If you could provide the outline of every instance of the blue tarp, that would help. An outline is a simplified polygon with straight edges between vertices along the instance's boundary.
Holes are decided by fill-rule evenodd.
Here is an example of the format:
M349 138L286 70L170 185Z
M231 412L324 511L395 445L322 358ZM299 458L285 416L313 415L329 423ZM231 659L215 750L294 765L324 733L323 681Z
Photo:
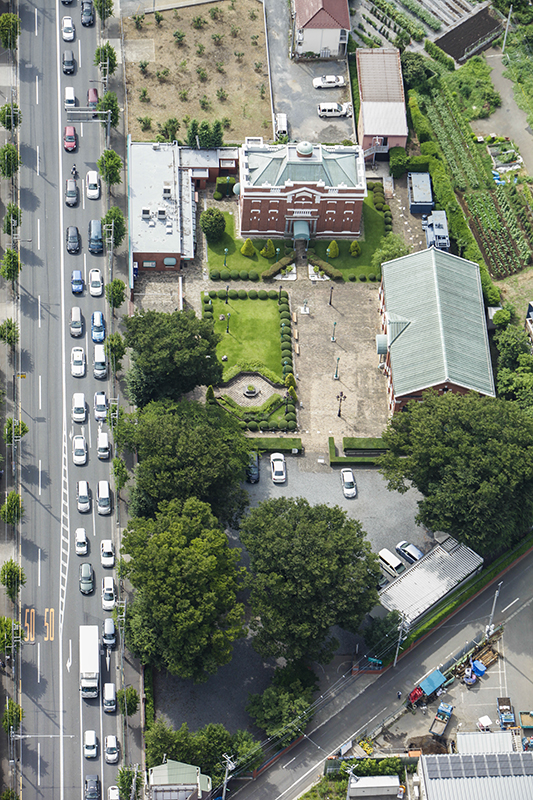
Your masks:
M472 668L475 674L479 677L483 676L486 672L486 668L481 661L475 660L472 665Z
M433 672L426 678L422 681L421 681L419 685L422 690L425 696L430 696L447 681L445 677L438 669Z

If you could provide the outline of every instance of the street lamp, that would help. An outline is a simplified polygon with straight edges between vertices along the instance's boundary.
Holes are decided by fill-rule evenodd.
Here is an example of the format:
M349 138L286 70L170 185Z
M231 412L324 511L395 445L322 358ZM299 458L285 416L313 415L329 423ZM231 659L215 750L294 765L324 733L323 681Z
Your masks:
M329 246L326 250L326 261L329 265L330 250Z
M339 400L339 406L337 416L341 418L341 413L342 403L347 400L347 396L341 391L337 397L338 402Z
M335 372L333 378L334 380L338 380L339 378L338 370L340 358L340 355L336 360L336 367Z
M281 251L280 247L276 248L276 261L279 261L279 255Z
M336 342L335 334L335 330L337 322L335 321L333 324L333 332L331 337L331 341L334 342Z
M278 301L278 305L282 304L281 303L281 298L282 286L280 281L279 292Z
M227 247L225 248L224 249L224 267L226 267L226 263L227 257L229 251Z
M226 291L225 304L228 304L228 297L229 289L229 285L226 286Z
M227 315L227 320L226 333L229 333L229 326L230 318L231 314L229 312Z
M332 285L330 289L329 303L328 303L331 307L332 303L332 297L334 286Z

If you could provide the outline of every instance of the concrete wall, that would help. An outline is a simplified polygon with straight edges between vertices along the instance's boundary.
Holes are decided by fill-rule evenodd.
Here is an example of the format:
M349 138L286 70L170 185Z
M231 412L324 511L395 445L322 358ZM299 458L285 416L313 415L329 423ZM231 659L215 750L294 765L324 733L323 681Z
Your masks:
M297 53L302 54L308 52L312 52L318 55L325 49L329 50L331 56L338 56L340 49L340 40L341 28L329 29L303 28L302 31L297 31ZM303 41L299 41L299 35L303 31ZM342 54L344 55L346 46L343 42L343 47Z

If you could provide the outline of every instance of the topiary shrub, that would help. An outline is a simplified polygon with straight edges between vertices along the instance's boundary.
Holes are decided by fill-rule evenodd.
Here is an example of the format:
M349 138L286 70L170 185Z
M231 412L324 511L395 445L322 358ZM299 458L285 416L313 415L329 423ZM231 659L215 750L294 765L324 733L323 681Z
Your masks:
M271 299L278 299L278 292L275 290L272 289L268 291L268 297Z
M209 291L209 296L210 298L214 298L217 297L217 290L212 289L212 290Z
M238 295L239 299L243 300L247 298L247 294L246 290L242 289L238 291Z
M389 212L390 210L390 206L386 203L384 203L383 208L383 212Z
M223 196L220 192L216 191L213 194L213 199L217 201L221 200L223 197Z
M258 298L258 293L256 290L252 289L248 291L248 298L252 300L254 300Z
M202 302L207 305L211 304L210 303L210 298L208 294L204 294L202 298Z
M255 248L250 238L247 238L242 246L240 251L242 255L249 257L253 257L255 254Z
M392 230L392 224L391 222L389 223L385 223L385 232L391 232Z
M255 421L250 421L247 426L249 431L258 431L259 427L257 422Z
M244 281L249 279L249 275L248 271L244 270L241 270L239 274L240 279Z
M292 350L292 346L290 342L284 342L281 345L281 349L283 353L283 351L287 351L291 352Z
M362 282L366 282L367 278L367 277L364 273L359 276L359 280Z
M297 426L295 421L288 421L287 425L287 429L290 431L295 431Z
M268 299L268 294L266 290L262 289L258 291L258 295L259 299L264 300Z
M390 220L392 220L392 213L391 211L388 211L384 212L384 217L385 221Z
M287 429L287 422L286 420L282 420L278 423L278 427L280 431L286 431Z
M222 280L226 281L230 279L230 271L226 269L222 269L220 275Z
M239 278L239 271L235 269L234 269L230 271L230 276L232 280L238 280Z
M290 333L291 329L290 321L286 320L281 320L280 323L280 333L285 334Z
M256 282L259 280L259 276L257 272L253 270L252 269L249 273L249 280Z
M283 301L278 307L278 309L280 313L284 311L290 311L290 307L287 303L283 303Z
M219 299L225 299L226 295L226 290L224 289L220 289L219 291L218 289L217 295Z
M350 255L353 257L358 257L361 253L361 247L358 241L355 240L351 242L350 247Z
M368 278L369 281L374 282L376 279L376 275L373 273L369 273Z
M285 413L294 413L295 411L295 406L294 402L290 401L287 404L287 412Z
M382 211L383 207L383 203L380 202L375 204L375 209L379 211Z
M234 300L238 298L238 294L237 290L233 289L230 289L228 294L230 299Z
M284 299L288 299L288 292L286 290L282 290L281 293L281 298Z
M350 274L349 277L349 281L351 282L355 282L357 280L357 276L354 274Z
M287 422L292 421L296 421L296 416L294 412L288 412L285 416L285 420L286 418Z
M265 431L269 430L269 424L268 420L261 420L259 424L259 428L261 431Z
M259 254L265 258L273 258L275 255L275 250L274 245L271 239L268 239L264 247L261 250Z
M334 240L332 240L329 245L327 249L329 252L329 258L332 259L337 258L339 255L339 248L337 242Z
M291 343L292 339L291 338L290 331L286 331L282 336L281 338L281 342L284 343Z
M244 430L247 428L247 423L243 421L245 420L240 420L238 424L241 429Z
M291 318L290 312L286 311L285 311L280 314L280 319L283 320L290 320Z
M273 431L277 431L278 429L278 423L276 422L270 422L268 428L269 426L269 430Z
M220 278L220 271L216 269L212 269L210 272L210 279L214 281L218 281Z

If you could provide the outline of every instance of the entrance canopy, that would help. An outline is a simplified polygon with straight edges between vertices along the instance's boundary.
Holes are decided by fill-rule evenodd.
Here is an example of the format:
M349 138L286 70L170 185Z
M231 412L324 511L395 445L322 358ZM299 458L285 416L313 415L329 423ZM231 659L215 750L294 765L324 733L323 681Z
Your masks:
M310 237L310 230L309 221L305 220L295 220L293 224L293 240L298 240L299 239L309 241Z

